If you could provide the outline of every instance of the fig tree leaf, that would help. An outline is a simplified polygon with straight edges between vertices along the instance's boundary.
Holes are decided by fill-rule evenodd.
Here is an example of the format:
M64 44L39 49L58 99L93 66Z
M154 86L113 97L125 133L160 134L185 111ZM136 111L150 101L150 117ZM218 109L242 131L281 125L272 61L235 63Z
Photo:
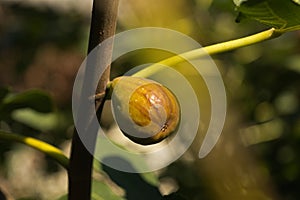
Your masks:
M114 192L108 184L104 182L97 180L93 179L92 184L93 186L92 191L91 200L126 200L122 197L121 197L114 193ZM66 194L57 199L58 200L68 200L68 195Z
M110 186L105 183L101 181L97 180L94 179L92 183L92 199L95 200L124 200L124 198L119 196L114 193L110 187Z
M300 29L300 0L233 0L239 12L239 15L237 21L241 21L245 18L249 18L257 21L268 26L278 29L280 32L284 32L298 30Z
M68 200L68 195L66 194L62 196L61 196L57 199L55 200Z
M158 187L149 182L144 177L142 177L140 173L133 173L121 171L112 168L106 165L102 165L102 169L110 178L113 182L126 191L126 199L140 199L147 200L158 199L162 199L162 195L159 191ZM125 159L118 156L108 156L102 160L105 162L109 160L112 161L116 164L121 165L126 165L127 169L132 169L130 170L135 171L135 169L131 162ZM148 176L150 175L152 174L148 174Z
M22 123L37 130L42 131L49 131L54 129L59 126L60 123L63 118L59 113L55 112L48 113L44 113L38 112L29 108L24 108L22 109L18 109L12 112L11 115L12 119L13 119L18 122Z
M38 112L47 113L53 111L53 102L50 96L46 93L42 91L38 90L31 90L16 94L10 94L5 96L0 103L0 116L7 115L8 115L13 111L17 109L24 108L30 108Z

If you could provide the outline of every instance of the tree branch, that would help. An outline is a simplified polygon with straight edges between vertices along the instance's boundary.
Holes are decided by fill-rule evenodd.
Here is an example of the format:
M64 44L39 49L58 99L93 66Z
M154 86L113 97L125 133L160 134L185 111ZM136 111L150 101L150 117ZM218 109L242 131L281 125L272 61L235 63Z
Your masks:
M93 156L86 148L80 138L76 129L75 128L72 143L69 170L69 200L91 200L91 180L93 161ZM88 52L89 53L100 43L110 36L114 35L116 26L118 6L118 0L93 0L93 6L90 33ZM91 115L90 119L81 119L79 111L79 120L83 120L82 122L86 127L86 137L89 137L89 141L93 142L88 144L94 148L98 131L90 129L89 124L93 119L94 115ZM105 93L106 85L109 80L110 67L107 67L105 72L102 76L97 86L96 93ZM89 79L91 74L87 72L85 75L82 90L84 90L91 87ZM105 99L101 98L96 102L96 106L98 108L98 113L101 113L103 103ZM108 58L107 55L111 54L112 45L107 47L106 55L98 55L102 58Z

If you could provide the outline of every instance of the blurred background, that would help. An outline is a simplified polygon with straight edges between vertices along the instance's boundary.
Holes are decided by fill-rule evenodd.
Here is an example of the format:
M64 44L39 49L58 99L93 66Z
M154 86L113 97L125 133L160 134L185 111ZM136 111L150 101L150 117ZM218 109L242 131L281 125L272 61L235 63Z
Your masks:
M220 140L212 152L205 158L200 160L196 157L200 146L195 143L180 159L166 168L150 174L143 175L146 182L158 189L161 195L167 195L165 199L188 199L192 200L207 199L272 199L295 200L300 198L300 171L300 129L300 31L285 34L277 39L212 56L222 74L227 93L228 109L225 127ZM58 1L42 0L19 1L1 0L0 5L0 91L12 94L23 92L33 88L42 90L51 96L54 106L53 111L46 113L38 113L32 110L20 109L4 117L0 117L0 129L37 138L59 147L68 155L73 128L71 105L73 82L78 69L86 54L92 1L80 1L62 0ZM264 30L269 28L247 19L236 24L237 13L232 1L218 0L154 0L150 1L120 0L117 32L139 27L154 26L169 28L183 33L191 37L204 46L245 36ZM43 200L57 199L67 193L67 172L53 161L37 151L23 145L0 141L0 199L39 199ZM105 189L111 192L104 199L126 199L127 191L97 165L98 172L94 176L100 183L96 189L103 194ZM112 67L112 77L122 74L133 66L144 61L144 56L131 55L116 61ZM209 109L203 109L203 118L201 112L201 126L198 132L206 132L209 121ZM113 127L108 111L104 110L103 122L108 130ZM161 55L153 56L159 60ZM198 137L204 138L200 133Z

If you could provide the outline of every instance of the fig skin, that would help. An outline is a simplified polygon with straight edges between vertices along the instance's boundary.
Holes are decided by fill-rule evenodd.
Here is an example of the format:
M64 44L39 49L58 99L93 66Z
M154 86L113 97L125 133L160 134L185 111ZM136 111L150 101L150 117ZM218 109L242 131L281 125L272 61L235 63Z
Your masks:
M136 77L123 76L115 79L111 82L111 86L113 89L113 110L117 123L124 135L134 142L143 145L148 145L158 143L176 131L180 120L180 107L176 97L170 90L161 84L152 80Z

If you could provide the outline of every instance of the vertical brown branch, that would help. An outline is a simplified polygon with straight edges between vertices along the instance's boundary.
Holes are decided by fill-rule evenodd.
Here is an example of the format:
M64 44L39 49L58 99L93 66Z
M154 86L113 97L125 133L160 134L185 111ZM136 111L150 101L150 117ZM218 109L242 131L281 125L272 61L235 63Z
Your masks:
M69 200L91 200L91 176L92 172L93 156L86 148L80 138L78 133L75 128L72 142L69 171ZM110 36L114 35L115 31L117 15L118 5L118 0L93 0L93 6L91 22L89 43L88 52L89 53L100 43ZM99 83L98 83L96 92L98 93L105 92L107 82L109 81L109 77L110 67L108 66L105 72L100 79ZM88 126L91 119L87 119L85 122L87 127L87 131L88 137L96 138L96 133L93 129L91 132ZM104 54L111 54L112 47L110 44ZM102 108L103 100L99 99L96 106ZM88 81L84 81L82 86L83 90L86 88L90 87L90 85L85 83ZM84 80L91 78L88 77L89 73L87 73L84 78ZM107 58L107 55L98 55L101 57ZM95 145L93 142L88 145ZM92 119L95 116L91 116ZM101 113L101 109L99 112ZM89 141L93 141L92 139Z

